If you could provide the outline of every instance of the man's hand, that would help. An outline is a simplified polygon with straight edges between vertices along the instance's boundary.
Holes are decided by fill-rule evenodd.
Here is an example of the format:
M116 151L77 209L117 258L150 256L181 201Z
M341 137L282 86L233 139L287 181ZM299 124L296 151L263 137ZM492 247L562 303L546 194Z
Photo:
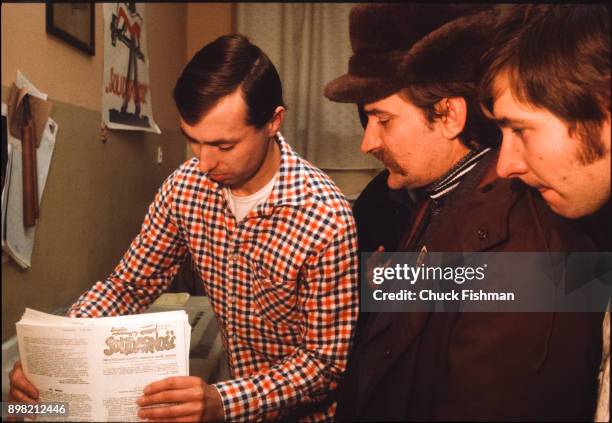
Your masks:
M23 372L21 362L17 361L9 375L10 385L10 389L8 399L11 402L18 402L34 404L37 402L39 395L38 389L28 380Z
M205 383L201 378L192 376L178 376L167 378L150 384L144 388L144 395L138 399L138 406L143 407L154 405L152 408L140 408L138 417L156 421L172 421L176 422L199 421L211 422L222 421L224 417L222 400L217 390L214 386Z

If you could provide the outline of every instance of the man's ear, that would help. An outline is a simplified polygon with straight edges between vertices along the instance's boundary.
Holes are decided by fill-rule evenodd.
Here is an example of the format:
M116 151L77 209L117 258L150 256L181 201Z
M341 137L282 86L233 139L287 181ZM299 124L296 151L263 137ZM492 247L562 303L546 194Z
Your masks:
M465 99L461 97L454 97L441 99L436 106L440 114L442 115L439 120L443 135L450 140L454 139L462 132L465 127L467 116L467 105Z
M284 119L285 112L285 108L282 106L278 106L275 110L273 116L267 125L268 131L268 136L271 137L275 135L278 130L279 130Z

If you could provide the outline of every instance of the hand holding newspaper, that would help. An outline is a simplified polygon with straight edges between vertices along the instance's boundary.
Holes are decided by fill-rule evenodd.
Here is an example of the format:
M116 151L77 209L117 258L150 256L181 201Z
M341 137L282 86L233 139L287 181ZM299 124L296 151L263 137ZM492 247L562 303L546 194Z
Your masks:
M67 318L27 309L16 327L20 357L25 375L40 391L39 402L61 402L68 403L69 416L61 418L71 421L139 421L136 401L147 384L167 377L188 375L189 366L190 328L185 311L175 311L126 316L95 318Z

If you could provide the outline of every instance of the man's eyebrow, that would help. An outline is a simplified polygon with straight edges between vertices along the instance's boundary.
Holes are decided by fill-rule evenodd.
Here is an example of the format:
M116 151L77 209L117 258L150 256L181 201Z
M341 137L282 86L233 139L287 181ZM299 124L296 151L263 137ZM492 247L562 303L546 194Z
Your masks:
M375 108L367 109L364 108L364 113L369 116L370 115L380 115L382 114L391 115L391 113L387 111Z
M494 119L495 122L498 126L503 127L520 126L525 127L523 126L528 126L529 122L521 119L513 119L505 117L500 118Z
M222 139L218 140L201 142L191 137L185 132L183 128L180 128L180 129L182 133L190 142L194 142L200 144L206 144L211 146L215 146L227 144L234 144L238 142L238 140L230 139Z

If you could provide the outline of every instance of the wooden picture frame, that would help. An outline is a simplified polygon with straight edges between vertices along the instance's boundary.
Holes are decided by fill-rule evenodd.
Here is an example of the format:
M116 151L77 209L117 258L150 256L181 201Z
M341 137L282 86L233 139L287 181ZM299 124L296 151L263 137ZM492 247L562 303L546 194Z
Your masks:
M46 2L46 32L56 37L92 56L95 56L95 4L92 2L80 2L76 3L56 2Z

